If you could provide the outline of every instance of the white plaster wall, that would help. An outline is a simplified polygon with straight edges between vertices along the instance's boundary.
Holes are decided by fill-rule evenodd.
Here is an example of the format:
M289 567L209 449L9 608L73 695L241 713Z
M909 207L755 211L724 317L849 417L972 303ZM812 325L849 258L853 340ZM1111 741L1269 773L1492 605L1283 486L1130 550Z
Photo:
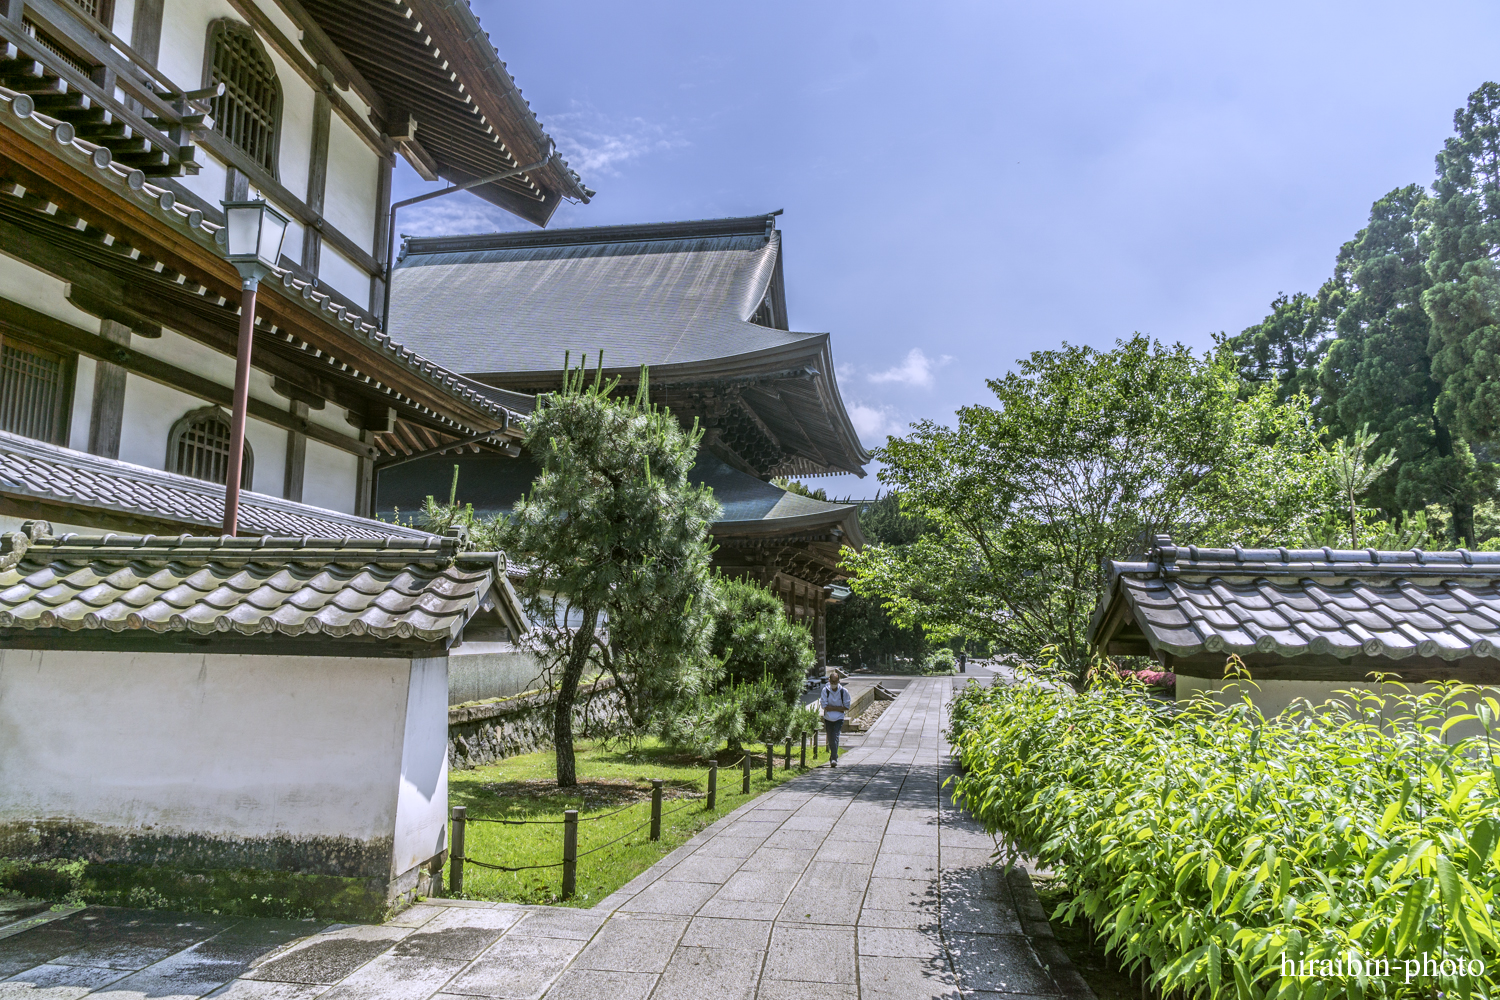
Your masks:
M369 300L371 285L370 275L336 250L331 244L325 241L321 248L318 274L320 281L352 300L357 305L365 305Z
M210 405L197 397L134 375L128 375L127 379L119 458L124 461L157 469L165 469L168 438L172 424L189 412ZM252 418L246 422L246 435L254 460L250 490L279 497L283 492L286 430Z
M164 653L149 654L0 650L0 822L51 820L98 824L109 829L226 836L343 836L365 841L394 834L410 683L411 662L403 659Z
M303 502L317 506L346 513L353 513L354 509L358 470L358 458L352 454L309 439L306 444L306 461L304 475Z
M115 0L111 30L116 36L124 40L128 41L132 38L135 4L134 0Z
M183 175L176 178L179 183L203 199L215 208L219 208L225 197L227 185L227 168L224 163L207 152L202 146L196 148L195 159L202 165L197 175Z
M69 447L82 451L87 451L92 413L92 403L97 365L93 359L81 356L76 358L74 397L71 408L69 437L67 443Z
M1296 699L1304 699L1319 707L1330 700L1348 703L1338 692L1361 691L1380 693L1392 696L1402 693L1400 688L1389 686L1382 692L1374 682L1274 680L1255 681L1253 685L1239 684L1218 679L1195 678L1177 674L1176 695L1178 702L1190 701L1197 693L1215 691L1214 699L1222 704L1238 704L1246 694L1266 718L1282 714ZM1482 727L1477 724L1461 723L1450 729L1450 742L1482 734ZM1412 683L1405 685L1413 695L1432 690L1432 684ZM1500 690L1489 688L1486 693L1500 696ZM1399 670L1399 665L1392 660L1392 670Z
M373 243L379 172L379 162L376 155L353 129L336 114L331 121L325 206L324 217L364 250L374 253Z
M278 157L277 180L299 200L306 200L311 151L314 93L295 68L267 46L282 89L282 113ZM286 35L294 40L300 38L300 31L294 29ZM295 250L291 255L296 259L299 255ZM283 208L283 214L291 215Z
M0 296L95 334L100 331L100 322L97 318L74 307L66 298L67 283L49 274L4 253L4 247L0 245Z
M158 66L161 72L178 85L187 89L198 88L204 79L205 51L209 22L219 18L232 18L243 21L227 0L165 0L162 18L162 28Z
M438 854L446 848L448 802L447 791L447 730L448 686L446 657L412 660L407 701L391 875L392 879Z

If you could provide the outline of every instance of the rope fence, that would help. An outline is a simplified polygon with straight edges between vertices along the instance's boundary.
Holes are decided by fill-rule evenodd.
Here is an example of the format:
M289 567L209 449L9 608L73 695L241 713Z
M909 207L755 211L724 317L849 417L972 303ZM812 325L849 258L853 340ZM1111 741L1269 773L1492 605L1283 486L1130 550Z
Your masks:
M465 865L471 865L486 870L506 873L563 868L563 899L570 899L575 893L577 860L616 845L650 826L650 841L659 841L662 820L693 807L697 803L690 801L662 813L663 779L653 779L650 818L610 841L581 852L577 850L578 824L611 818L636 807L637 802L602 814L580 818L576 809L564 810L564 819L503 819L468 817L466 806L452 807L452 832L449 862L449 894L455 896L462 894ZM470 823L486 823L510 826L543 825L560 825L564 827L563 859L555 863L518 866L505 866L467 856L465 852L466 827ZM707 769L706 811L715 811L717 807L717 778L721 765L716 763ZM742 795L750 792L752 755L747 753L725 767L742 771ZM765 741L766 777L772 779L775 760L775 742ZM783 771L791 769L792 741L786 739L783 757ZM800 767L807 767L807 734L801 736ZM815 730L813 744L814 761L818 756L818 734Z

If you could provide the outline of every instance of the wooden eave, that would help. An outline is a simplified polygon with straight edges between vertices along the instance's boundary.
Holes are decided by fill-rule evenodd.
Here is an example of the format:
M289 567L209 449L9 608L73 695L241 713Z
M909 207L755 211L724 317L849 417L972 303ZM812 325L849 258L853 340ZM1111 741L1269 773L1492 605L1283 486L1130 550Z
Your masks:
M548 163L530 172L473 189L474 193L536 224L545 225L564 197L587 201L591 195L559 159L551 158L552 145L463 0L293 0L301 14L315 23L328 43L340 51L352 73L379 98L380 113L390 134L404 134L408 115L417 121L416 143L445 179L459 184L543 160Z
M18 185L26 190L14 203L56 228L59 240L86 239L117 260L113 268L131 279L125 285L135 307L150 313L151 285L162 291L176 285L178 293L151 319L202 340L204 323L185 322L194 315L231 334L236 328L241 279L210 236L191 216L173 208L169 193L153 201L142 178L99 168L78 143L61 144L52 129L31 119L21 121L0 103L0 178L13 193ZM312 363L308 367L336 382L343 382L370 400L388 399L392 406L410 410L413 417L460 433L487 430L504 423L504 417L470 403L423 376L429 374L458 383L459 379L409 354L404 363L397 348L379 335L366 337L347 329L327 310L328 298L301 294L280 282L267 279L257 300L257 328L282 339L282 352ZM211 345L224 350L222 341Z

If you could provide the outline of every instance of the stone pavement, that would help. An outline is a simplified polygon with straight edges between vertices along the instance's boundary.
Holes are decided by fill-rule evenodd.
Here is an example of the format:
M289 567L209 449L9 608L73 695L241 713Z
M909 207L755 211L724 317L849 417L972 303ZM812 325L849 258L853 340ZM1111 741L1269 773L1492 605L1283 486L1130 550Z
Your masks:
M820 766L726 816L591 910L438 900L420 903L380 926L330 926L311 934L308 923L89 908L13 934L0 929L0 998L228 998L236 1000L424 1000L431 997L569 1000L813 1000L961 998L1089 1000L1092 996L1054 943L1024 874L1006 879L990 863L993 840L951 805L939 786L951 771L941 728L955 682L947 678L915 679L835 770Z

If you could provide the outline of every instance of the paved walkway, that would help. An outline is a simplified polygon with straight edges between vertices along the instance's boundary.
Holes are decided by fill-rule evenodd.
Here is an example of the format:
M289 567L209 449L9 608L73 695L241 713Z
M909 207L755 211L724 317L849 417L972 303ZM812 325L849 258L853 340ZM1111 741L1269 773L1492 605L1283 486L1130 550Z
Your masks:
M953 684L948 678L915 679L835 770L824 767L792 780L724 818L591 910L436 900L414 906L383 926L333 926L309 935L309 924L92 908L1 939L0 998L167 997L251 1000L426 1000L432 996L562 1000L788 1000L1080 997L1089 995L1054 944L1024 877L1007 881L989 864L994 842L950 804L940 788L950 766L941 730Z

